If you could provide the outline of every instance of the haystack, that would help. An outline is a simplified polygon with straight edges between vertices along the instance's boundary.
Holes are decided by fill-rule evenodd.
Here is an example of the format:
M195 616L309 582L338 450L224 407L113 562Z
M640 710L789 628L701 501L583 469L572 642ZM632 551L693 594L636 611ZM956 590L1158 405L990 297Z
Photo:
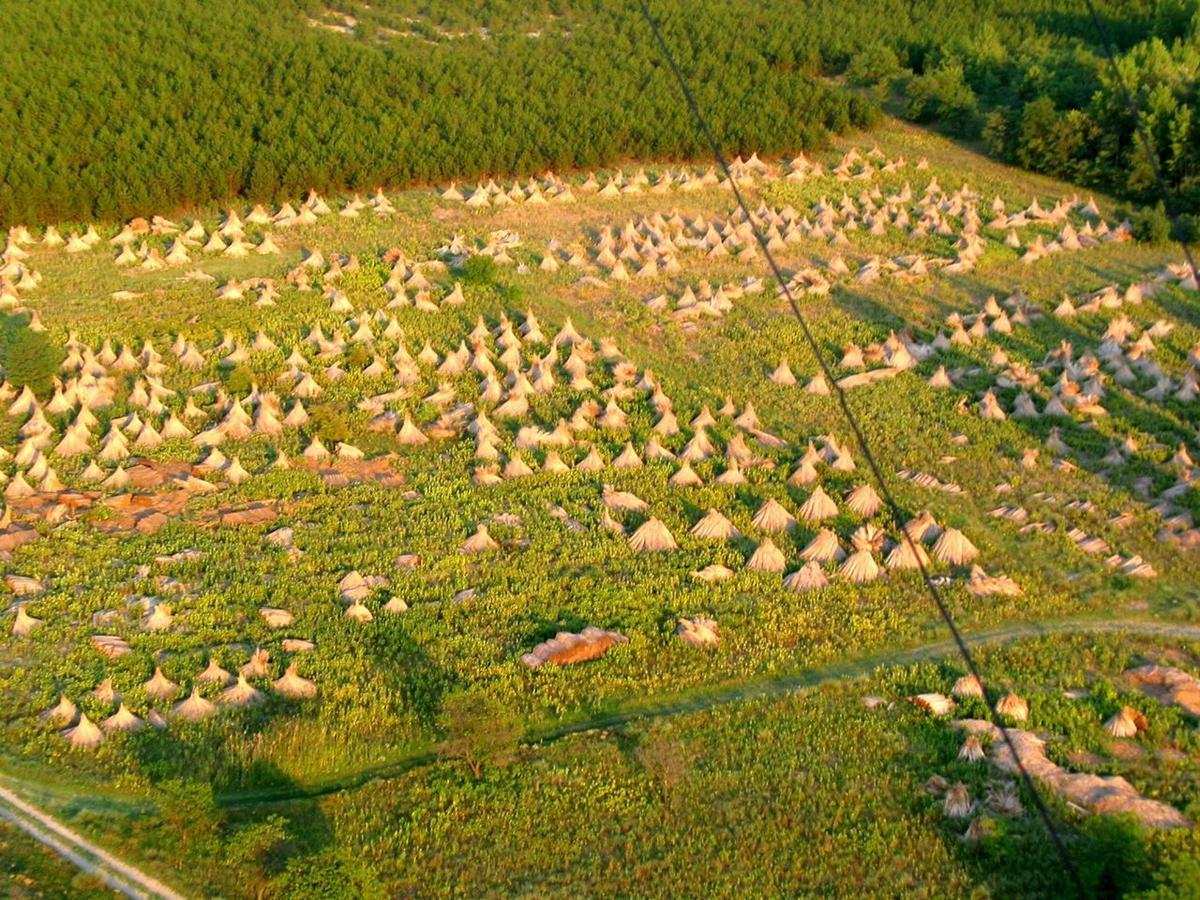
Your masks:
M156 700L165 701L171 699L177 694L179 687L165 676L159 667L156 667L153 676L142 685L146 694Z
M855 549L841 566L840 575L852 583L866 583L876 580L880 573L880 569L870 549L864 547Z
M782 551L776 546L770 538L766 538L761 542L747 561L747 568L757 571L782 572L786 569L786 558Z
M560 632L553 638L535 646L531 652L522 656L521 661L530 668L537 668L544 664L569 665L599 659L614 645L627 642L627 638L619 633L589 626L579 633Z
M1136 737L1138 733L1145 731L1148 727L1148 722L1146 718L1140 711L1125 705L1120 711L1104 723L1105 730L1115 737L1122 738Z
M909 698L910 702L919 707L926 710L934 715L948 715L957 707L953 700L940 693L933 692L920 694Z
M979 556L979 551L962 532L954 528L948 528L940 535L933 548L933 554L939 560L950 565L966 565Z
M604 484L602 496L606 507L615 510L624 510L637 512L647 510L650 505L643 500L630 492L615 490L610 484Z
M686 643L696 646L711 646L719 643L719 633L717 623L710 619L698 617L691 619L681 618L675 633Z
M183 701L175 705L173 712L175 716L186 721L198 722L208 718L215 714L217 710L215 705L200 694L198 686L194 686L190 696Z
M783 581L783 586L792 592L800 592L822 588L828 585L828 579L818 563L814 561L809 561L803 566L785 577Z
M219 695L218 700L221 704L238 707L248 706L262 702L264 695L246 680L245 675L239 675L235 684L226 689Z
M122 703L116 713L104 720L101 724L105 731L136 731L144 727L144 722L134 714Z
M875 515L883 506L883 502L873 487L867 483L853 489L846 497L846 505L851 511L864 518L869 518Z
M499 544L491 537L485 524L479 523L475 533L460 546L460 553L470 554L499 549Z
M725 566L720 564L711 564L701 569L693 571L690 574L693 579L705 582L710 584L719 582L730 578L735 574L732 570Z
M55 706L40 713L38 717L55 725L64 726L74 722L78 712L76 704L68 698L66 694L62 694Z
M965 784L959 782L949 788L946 794L943 806L945 814L952 818L965 818L973 812L975 805Z
M638 528L630 537L628 541L630 546L635 552L677 550L677 543L663 522L652 516Z
M13 625L12 630L13 636L24 637L29 635L44 622L29 615L26 609L26 604L23 603L18 605L15 619Z
M63 732L63 736L74 748L94 748L104 741L104 733L85 714L80 717L79 723Z
M838 516L838 509L836 504L826 493L820 485L798 510L798 517L803 520L815 522Z
M818 563L829 562L840 562L846 558L846 553L841 547L837 535L830 529L822 528L801 553L801 558Z
M1027 701L1014 693L1010 693L1003 696L996 706L997 713L1013 721L1023 722L1027 720L1029 715L1029 707Z
M958 755L958 759L968 762L973 763L981 761L985 758L985 752L980 737L975 734L969 734L959 751Z
M928 554L919 542L906 539L902 536L896 545L890 552L886 559L885 563L888 568L894 570L914 570L929 565L930 561Z
M691 529L690 534L695 537L708 540L726 540L740 536L738 531L728 519L718 510L710 508L705 515Z
M703 485L703 482L699 475L691 468L690 462L684 461L681 467L668 479L668 483L672 486L677 487L690 487Z
M975 675L969 674L957 679L952 689L952 694L957 697L963 698L968 697L984 697L984 692L983 687L979 679Z
M207 666L196 678L197 683L203 684L208 683L216 684L222 687L226 686L233 680L233 676L219 665L215 658L210 657Z
M291 663L287 668L284 675L274 683L275 690L286 696L298 699L307 699L315 696L317 692L317 687L315 683L298 675L296 668L296 663Z
M773 498L768 498L760 507L752 519L752 523L757 529L768 532L775 533L781 532L795 524L795 518L777 501Z

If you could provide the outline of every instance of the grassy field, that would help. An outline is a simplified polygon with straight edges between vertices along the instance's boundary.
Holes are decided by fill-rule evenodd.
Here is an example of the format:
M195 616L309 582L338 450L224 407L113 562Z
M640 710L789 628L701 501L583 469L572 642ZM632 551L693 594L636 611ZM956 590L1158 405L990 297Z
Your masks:
M158 348L171 412L194 399L275 390L290 408L284 358L299 344L321 388L307 424L276 437L228 438L219 448L253 475L235 486L226 472L195 473L220 489L192 497L152 533L111 526L117 489L101 489L93 507L53 524L13 508L41 537L13 552L5 573L39 578L41 591L21 600L41 627L0 643L3 769L81 830L182 888L231 896L547 893L677 894L798 893L1034 895L1057 868L1031 815L1003 819L994 838L968 847L921 785L938 772L986 793L986 767L971 775L954 761L961 735L902 700L953 685L953 661L924 662L806 693L686 712L688 700L940 642L946 633L916 574L897 570L868 585L848 582L828 565L829 587L798 593L745 563L766 535L752 520L768 497L795 513L814 490L788 481L810 442L832 433L859 462L852 472L820 465L820 484L840 508L827 523L844 545L866 523L895 538L903 522L851 512L842 498L870 479L833 398L803 390L818 367L774 289L738 297L724 317L693 324L644 301L767 274L764 264L681 251L682 273L616 283L599 268L540 270L551 241L592 257L600 230L658 213L723 220L733 211L725 189L604 197L579 193L578 204L473 210L427 189L390 194L392 216L324 217L300 229L267 228L282 254L231 259L191 250L192 265L147 273L113 265L108 247L82 254L28 247L42 287L20 294L56 341ZM828 295L800 298L824 351L838 364L848 341L865 347L907 327L919 344L952 331L946 320L1021 291L1041 318L938 352L909 372L848 393L907 519L923 510L969 537L987 574L1012 576L1020 594L976 597L963 567L934 562L947 602L968 635L1016 623L1091 618L1184 624L1196 619L1195 553L1161 537L1165 519L1200 514L1195 488L1172 491L1169 510L1153 508L1181 473L1171 458L1182 441L1196 457L1197 401L1148 398L1106 379L1105 417L992 421L978 415L980 399L1009 363L1035 368L1065 340L1094 353L1119 315L1140 331L1166 319L1152 358L1178 382L1200 337L1196 293L1168 284L1142 302L1061 320L1050 313L1062 298L1155 278L1174 251L1118 241L1029 263L986 227L986 249L973 270L914 279L837 280ZM411 447L369 425L382 408L429 431L454 402L476 400L481 372L439 373L423 362L413 385L363 371L373 358L430 346L444 359L477 325L520 324L532 310L548 340L525 345L526 366L568 319L593 342L611 337L639 376L652 371L683 428L660 442L679 454L699 410L752 404L765 430L787 443L765 447L724 414L708 431L717 455L692 464L703 485L673 486L678 462L509 477L490 487L473 484L476 444L469 434ZM1078 633L987 649L988 678L1031 699L1033 729L1062 736L1050 751L1061 764L1093 766L1196 818L1194 721L1121 686L1120 672L1138 660L1165 660L1195 672L1198 648L1189 642ZM832 166L851 147L908 163L865 181L767 179L749 188L753 203L802 210L878 187L881 196L936 179L948 193L968 182L986 223L997 195L1014 211L1037 199L1047 209L1075 188L990 162L928 133L893 122L875 136L849 136L822 159ZM117 709L92 691L107 678L137 716L170 709L142 687L157 667L186 694L210 660L235 673L257 646L270 652L270 675L251 678L265 702L198 722L110 735L95 750L74 749L38 715L65 693L96 723ZM429 753L442 738L438 717L449 698L470 691L492 698L532 736L614 713L679 702L683 713L522 747L514 762L474 778L445 761L358 788L355 776ZM1092 885L1131 892L1184 877L1196 851L1191 831L1162 836L1055 804ZM465 303L430 311L388 305L389 250L427 261L456 236L476 248L502 231L518 234L510 264L457 271L423 267L437 298L462 280ZM531 396L528 417L499 423L499 466L517 455L537 469L552 448L519 445L519 425L551 429L622 382L600 356L587 365L591 388L573 388L557 349L553 387ZM858 229L841 250L807 237L780 250L789 273L844 257L955 256L958 236ZM267 468L281 451L296 462L314 437L383 458L402 485ZM644 454L658 417L645 392L618 393L629 422L556 450L569 466L594 449L610 463L628 443ZM629 638L593 664L527 669L519 659L541 641L591 625ZM649 510L611 513L630 532L653 514L680 544L673 553L638 553L604 525L603 484L638 495ZM1113 753L1101 723L1128 702L1153 720L1136 756ZM114 405L99 410L93 450L115 418L136 409L161 427L164 417L133 404L134 373L119 375ZM314 291L297 291L283 276L316 249L326 259L356 257L338 279L313 268ZM363 598L373 621L348 619L337 585L350 571L385 578ZM222 284L261 276L278 281L275 306L216 296ZM303 803L235 803L236 798L345 782L349 789ZM820 525L804 521L772 537L793 572ZM180 437L134 453L161 462L199 462L207 451ZM687 534L709 507L729 517L741 536L714 543ZM716 620L721 642L697 649L674 635L681 617ZM270 687L290 663L319 689L315 700L288 699ZM718 484L726 446L751 442L744 484ZM227 366L215 346L227 334L246 348L260 330L276 343ZM97 491L81 477L89 456L62 457L45 454L67 487ZM321 358L304 339L314 324L348 339L347 352ZM254 502L271 505L270 521L233 527L213 520ZM199 369L182 369L169 348L180 335L207 353ZM1104 562L1112 554L1148 562L1155 577L1130 577ZM482 522L500 547L478 555L458 551ZM130 652L109 660L90 643L97 634L125 638ZM953 494L893 476L903 468L959 485ZM3 416L0 444L15 452L25 417ZM147 631L145 612L161 601L175 616L168 629ZM1105 539L1107 552L1084 552L1070 529ZM1102 458L1127 437L1138 445L1118 467ZM375 315L371 345L348 340L366 314ZM1055 237L1061 223L1024 228L1022 242ZM1043 406L1058 373L1040 371L1033 392ZM712 585L691 574L716 563L733 572ZM958 374L951 390L926 383L939 365ZM258 611L287 609L293 623L272 629ZM800 384L767 379L785 356ZM1067 704L1059 689L1087 686L1090 699ZM353 311L335 312L323 287L341 292ZM214 207L194 212L209 232L223 215ZM291 548L265 538L284 525L293 529ZM896 701L885 711L862 706L866 693ZM444 387L456 398L443 406L421 399ZM992 514L998 506L1024 508L1021 522ZM1120 221L1110 200L1096 198L1107 223ZM211 283L180 279L190 268L212 275ZM1067 451L1046 448L1055 425ZM1008 411L1018 390L995 388ZM145 244L165 253L170 238L148 237ZM403 337L379 337L391 317ZM405 389L365 410L363 400Z

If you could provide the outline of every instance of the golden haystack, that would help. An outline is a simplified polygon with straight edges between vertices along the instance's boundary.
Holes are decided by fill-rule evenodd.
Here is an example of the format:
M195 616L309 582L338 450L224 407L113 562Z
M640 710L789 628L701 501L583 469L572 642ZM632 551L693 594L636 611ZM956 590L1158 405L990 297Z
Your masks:
M846 553L842 548L835 532L827 528L822 528L800 554L803 559L820 563L829 562L840 562L846 558Z
M163 701L171 699L177 694L179 687L165 676L159 667L156 667L153 676L142 685L146 694L154 699Z
M732 570L725 566L720 564L710 564L702 569L690 572L690 574L693 579L711 584L731 578L734 574Z
M710 508L704 516L690 529L690 534L695 537L708 540L726 540L739 536L739 532L727 518L718 510Z
M966 739L958 754L959 759L969 762L977 762L985 759L985 752L979 735L975 734L969 734Z
M846 505L854 513L864 518L869 518L875 515L883 506L883 502L873 487L867 483L856 487L846 496Z
M216 706L199 694L199 687L195 686L189 697L175 706L173 712L175 716L186 721L195 722L201 721L210 717L216 713Z
M1148 721L1141 712L1129 706L1125 706L1116 714L1104 723L1105 728L1112 736L1120 738L1128 738L1133 737L1148 728Z
M965 784L960 782L953 785L947 790L944 802L944 813L951 818L965 818L971 814L975 805Z
M287 668L284 675L274 683L275 690L283 695L298 699L311 698L317 694L317 686L313 682L298 675L296 668L296 663L292 662Z
M939 560L950 565L965 565L978 557L979 551L962 532L954 528L948 528L943 532L934 545L933 554Z
M719 633L717 623L710 619L698 617L692 619L682 618L675 632L683 641L694 646L711 646L719 642Z
M957 679L952 689L952 694L957 697L963 698L970 697L984 697L984 689L979 679L974 674L968 674Z
M224 705L239 707L256 704L264 699L263 694L249 683L244 675L239 675L236 682L221 693L218 698L219 702Z
M652 516L638 528L630 537L628 541L630 546L635 552L677 550L677 543L663 522Z
M474 534L467 539L460 547L460 552L466 554L483 552L498 549L499 545L490 535L486 525L480 522Z
M940 693L933 692L920 694L909 698L911 703L935 715L949 715L955 708L956 704L953 700Z
M101 724L105 731L136 731L144 727L144 722L134 714L122 703L116 713L104 720Z
M1013 721L1023 722L1027 720L1029 715L1029 707L1027 701L1014 693L1010 693L1003 696L996 706L997 713Z
M836 503L826 493L821 486L817 486L813 493L798 510L798 517L806 521L816 522L837 516L838 510Z
M765 538L758 546L747 561L747 568L757 571L782 572L786 569L786 558L782 551L776 546L770 538Z
M803 566L785 577L783 581L783 586L792 592L800 592L822 588L828 585L828 579L818 563L814 561L809 561Z
M84 713L77 724L63 732L63 736L74 748L94 748L104 741L104 733Z
M840 571L841 576L852 583L867 583L877 579L880 572L879 566L869 549L856 549L841 566Z
M768 498L755 514L751 523L760 530L774 533L781 532L795 523L794 517L777 501L773 498Z

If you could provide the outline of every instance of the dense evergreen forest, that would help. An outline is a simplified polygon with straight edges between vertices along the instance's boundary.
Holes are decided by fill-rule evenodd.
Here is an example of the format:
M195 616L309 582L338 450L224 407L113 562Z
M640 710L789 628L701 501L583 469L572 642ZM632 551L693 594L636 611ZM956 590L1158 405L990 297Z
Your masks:
M0 223L143 214L234 194L267 200L313 187L325 190L604 164L621 158L701 156L703 147L632 0L490 0L473 4L442 0L179 0L170 4L130 0L116 9L100 0L47 0L7 8L5 60L0 81ZM791 151L819 144L829 133L873 124L880 104L902 97L905 114L986 141L993 152L1026 166L1150 199L1149 171L1081 0L983 0L967 15L957 0L812 0L758 3L745 0L657 0L652 4L720 137L730 150ZM1200 0L1097 0L1174 186L1190 209L1200 207L1200 128L1195 119L1200 41Z

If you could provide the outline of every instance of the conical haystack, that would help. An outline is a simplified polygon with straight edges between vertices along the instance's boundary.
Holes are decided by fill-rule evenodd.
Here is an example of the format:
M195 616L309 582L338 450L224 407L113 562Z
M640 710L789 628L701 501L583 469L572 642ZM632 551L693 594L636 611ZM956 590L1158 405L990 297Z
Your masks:
M798 512L798 518L807 521L817 522L838 516L838 509L836 504L819 485L800 508Z
M1134 737L1140 732L1145 731L1148 727L1148 723L1144 715L1139 711L1126 705L1116 714L1104 723L1105 730L1115 737L1122 738Z
M782 551L776 546L770 538L765 538L759 545L747 561L747 568L757 571L782 572L786 569L786 558Z
M102 722L102 726L105 731L135 731L144 727L144 722L130 711L125 705L121 704L117 712Z
M943 532L934 545L933 554L939 560L950 565L965 565L978 557L979 551L962 532L954 528L948 528Z
M1013 692L1003 696L996 706L996 713L1014 721L1023 722L1027 720L1029 715L1028 702Z
M627 541L635 552L677 550L677 543L663 522L652 516L636 530Z
M75 748L94 748L104 741L104 733L85 714L80 717L79 723L63 732L63 737Z
M710 508L704 516L691 529L690 534L695 537L708 540L726 540L739 536L739 532L727 518L718 510Z
M499 545L490 535L486 525L481 523L477 528L476 532L461 545L460 552L466 554L478 553L498 549Z
M287 668L284 675L274 683L275 690L286 696L299 699L311 698L317 694L317 687L315 683L298 675L296 671L296 664L292 663Z
M795 518L777 501L773 498L768 498L754 515L752 523L758 530L774 533L782 532L795 523Z
M828 585L828 579L818 563L814 561L809 561L803 566L785 577L783 581L784 587L793 592L800 592L822 588Z

